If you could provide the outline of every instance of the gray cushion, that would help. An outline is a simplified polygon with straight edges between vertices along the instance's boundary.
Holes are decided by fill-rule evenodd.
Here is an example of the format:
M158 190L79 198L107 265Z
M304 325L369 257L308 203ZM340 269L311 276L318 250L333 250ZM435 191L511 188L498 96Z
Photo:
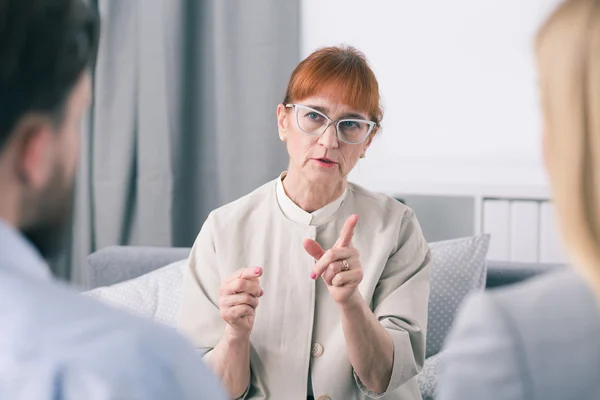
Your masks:
M99 287L107 286L138 277L171 263L188 257L190 249L185 248L148 247L142 246L112 246L100 250L87 257L87 270L88 280L87 289L93 289Z
M436 354L441 350L446 336L451 328L457 309L467 294L475 290L484 290L486 279L486 259L490 238L489 234L478 236L431 243L430 246L432 255L433 265L431 272L431 284L426 351L426 358Z

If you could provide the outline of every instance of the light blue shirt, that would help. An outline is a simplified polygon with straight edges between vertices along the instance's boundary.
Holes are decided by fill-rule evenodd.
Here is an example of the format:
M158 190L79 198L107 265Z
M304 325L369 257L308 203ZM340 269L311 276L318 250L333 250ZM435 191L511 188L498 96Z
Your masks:
M109 307L89 298L79 295L67 286L52 279L49 269L37 251L15 230L0 220L0 399L54 400L71 399L75 400L200 399L220 400L226 397L220 385L190 345L173 330Z

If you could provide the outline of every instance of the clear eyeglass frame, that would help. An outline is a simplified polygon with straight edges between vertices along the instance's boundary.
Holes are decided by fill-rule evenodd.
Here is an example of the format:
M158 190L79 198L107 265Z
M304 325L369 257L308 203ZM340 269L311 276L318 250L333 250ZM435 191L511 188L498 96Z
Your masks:
M295 117L298 128L305 133L312 136L320 136L328 129L330 125L335 124L336 134L338 140L348 144L361 144L366 140L377 125L374 121L359 119L346 118L338 120L334 120L323 113L310 107L299 104L294 104L285 104L285 108L293 108L295 113ZM303 109L317 114L323 117L327 120L327 123L322 127L320 132L309 132L303 129L300 123L298 109ZM341 123L346 123L348 122L364 123L368 125L369 127L363 138L357 141L351 141L344 139L340 132L339 127Z

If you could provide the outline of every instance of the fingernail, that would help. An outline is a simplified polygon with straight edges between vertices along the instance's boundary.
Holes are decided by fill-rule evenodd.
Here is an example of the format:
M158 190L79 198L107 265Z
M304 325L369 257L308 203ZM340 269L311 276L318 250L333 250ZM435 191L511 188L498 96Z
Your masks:
M254 274L256 275L260 274L261 270L260 267L256 267L254 270Z
M261 290L259 296L259 297L263 296L264 293L263 290Z
M310 275L311 279L315 279L316 278L316 274L313 272L312 271Z

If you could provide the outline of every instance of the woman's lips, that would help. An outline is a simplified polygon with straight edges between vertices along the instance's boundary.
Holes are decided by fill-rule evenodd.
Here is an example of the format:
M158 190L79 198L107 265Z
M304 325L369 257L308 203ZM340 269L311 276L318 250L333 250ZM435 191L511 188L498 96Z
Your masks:
M327 158L318 158L316 159L311 159L315 162L321 167L324 168L332 168L337 166L338 164L332 160L331 160Z

